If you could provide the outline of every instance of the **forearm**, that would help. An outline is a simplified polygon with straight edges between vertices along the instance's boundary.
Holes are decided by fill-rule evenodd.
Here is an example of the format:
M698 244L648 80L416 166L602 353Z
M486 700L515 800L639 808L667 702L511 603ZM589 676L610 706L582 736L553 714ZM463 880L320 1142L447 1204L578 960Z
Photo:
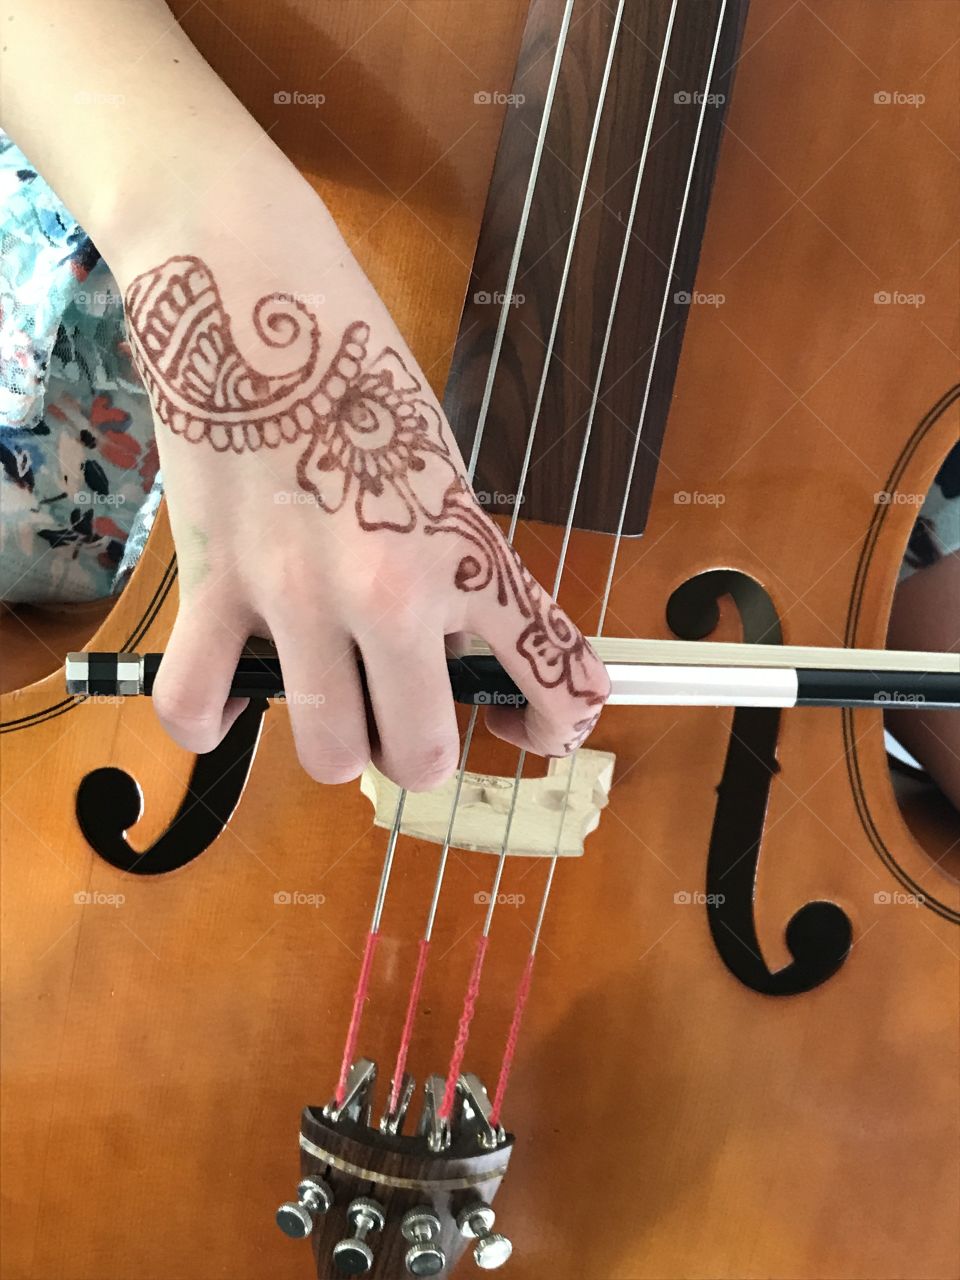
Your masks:
M268 229L318 217L336 243L340 237L319 198L193 46L161 0L1 0L3 49L0 53L0 123L40 171L100 249L123 287L167 245L170 230L182 227L193 251L203 250L196 241L214 238L248 244L261 256ZM242 211L242 224L232 224L231 210ZM78 57L80 47L92 50L91 57Z

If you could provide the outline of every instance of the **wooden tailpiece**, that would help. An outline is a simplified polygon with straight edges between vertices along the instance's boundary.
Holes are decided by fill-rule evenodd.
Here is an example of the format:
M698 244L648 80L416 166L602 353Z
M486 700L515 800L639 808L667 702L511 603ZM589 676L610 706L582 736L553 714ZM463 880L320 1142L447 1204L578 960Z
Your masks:
M299 1198L281 1206L276 1215L279 1228L294 1239L311 1235L318 1280L363 1274L385 1280L407 1276L449 1275L469 1244L481 1269L495 1269L508 1259L513 1248L505 1236L493 1230L494 1214L490 1206L509 1165L514 1138L489 1121L490 1106L486 1091L477 1077L465 1072L459 1078L452 1115L446 1121L439 1115L445 1080L435 1075L425 1081L423 1107L415 1135L402 1132L414 1089L413 1079L405 1075L396 1110L386 1112L378 1124L371 1122L371 1094L376 1075L375 1063L362 1058L350 1069L344 1103L305 1108L301 1117Z

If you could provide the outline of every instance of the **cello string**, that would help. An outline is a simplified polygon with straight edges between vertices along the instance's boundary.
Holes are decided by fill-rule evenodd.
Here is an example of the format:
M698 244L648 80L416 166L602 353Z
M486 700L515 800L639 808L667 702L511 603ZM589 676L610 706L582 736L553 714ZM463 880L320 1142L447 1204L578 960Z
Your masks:
M497 371L521 255L525 240L535 190L539 174L557 86L575 0L566 0L539 129L502 303L468 466L468 480L472 484L478 460Z
M468 469L468 481L473 481L501 352L512 297L539 174L573 11L576 0L565 0L533 158L512 255L485 386L477 421ZM391 1095L391 1111L396 1105L417 1001L426 965L426 958L447 862L450 837L454 823L476 717L475 708L471 716L457 778L448 831L435 882L426 931L421 943L405 1021ZM370 964L365 953L353 1007L344 1056L346 1071L355 1051L363 1005L369 980ZM393 854L406 792L401 790L398 797L394 828L381 874L374 917L377 928L370 935L376 937L392 870ZM341 1069L341 1088L346 1080L346 1072ZM368 949L371 953L376 944L368 939Z
M610 41L583 171L547 347L537 400L527 437L527 443L518 491L521 491L532 449L578 233L621 23L625 0L620 0L611 31ZM495 379L514 285L518 270L546 135L573 3L565 11L534 160L518 231L482 404L475 433L470 469L471 480L474 473ZM445 845L428 921L427 936L432 928L446 857ZM448 830L448 840L451 833L462 780L462 767ZM515 535L517 503L507 536L508 543L512 544ZM475 707L468 727L471 736L476 717ZM489 919L485 924L484 933L489 934Z
M349 1071L354 1059L364 1005L367 997L384 904L399 835L406 793L402 790L399 795L385 857L370 927L366 940L343 1051L335 1098L337 1108L342 1107L346 1096Z
M497 1128L516 1052L521 1025L531 987L534 966L544 919L558 863L563 825L568 809L569 797L579 751L572 754L567 785L562 806L554 852L549 860L547 875L539 906L537 918L525 964L516 990L512 1015L503 1051L489 1119L491 1126Z
M441 887L445 871L454 828L465 771L466 764L478 715L478 708L475 704L471 712L465 739L461 762L458 773L447 830L441 854L440 863L432 895L423 937L427 943L431 940L437 912Z
M522 492L522 480L528 468L563 305L603 113L621 29L625 0L619 0L611 28L605 62L600 86L562 273L534 413L528 433L518 493ZM486 915L465 995L439 1115L446 1120L451 1115L457 1081L468 1041L470 1029L478 998L483 965L506 859L510 830L519 792L519 787L527 752L521 749L518 759L504 838L498 861ZM515 252L508 289L500 319L495 350L498 356L506 324L507 310L519 263L519 252ZM491 394L495 370L491 370L487 382L478 433L475 437L471 468L475 467ZM518 503L515 503L507 541L512 544L516 528ZM523 222L524 232L532 200L532 186L528 186Z
M440 1119L447 1120L451 1117L456 1088L468 1042L470 1030L479 994L483 965L487 951L494 912L499 894L519 789L519 785L526 753L520 752L515 774L510 806L508 811L502 843L483 927L477 945L473 964L465 995L446 1079L443 1097L438 1113Z
M571 759L567 786L562 806L555 850L549 861L545 887L541 897L537 919L526 961L515 993L514 1006L504 1047L489 1119L491 1126L495 1129L499 1123L502 1107L514 1060L522 1021L532 984L533 971L544 918L558 862L564 820L566 815L578 752L574 752Z
M602 634L638 453L640 439L645 420L653 374L657 359L675 266L687 208L718 51L723 29L727 0L721 1L682 200L644 392L608 576L605 586L597 635ZM556 847L550 862L528 957L517 989L513 1014L506 1041L489 1122L495 1126L498 1122L515 1054L520 1026L529 994L535 957L538 949L545 915L555 878L564 821L566 815L578 751L574 751L571 763L570 776L561 811ZM582 447L563 543L554 596L558 592L574 517L590 434L589 424ZM614 316L611 312L591 408L590 424L599 392L600 378ZM618 291L625 257L623 253L617 283Z
M597 633L601 634L605 619L621 544L626 516L647 409L654 371L656 366L673 276L694 173L695 165L722 32L727 0L721 0L719 17L705 83L689 166L661 306L635 437L607 579L605 584Z
M557 598L562 580L574 518L615 319L654 126L677 12L678 0L673 0L669 14L645 132L612 296L572 493L552 593ZM561 810L554 853L551 858L528 956L517 987L513 1011L504 1049L490 1117L493 1126L498 1123L515 1054L522 1020L531 987L534 964L547 905L553 885L577 757L574 751ZM524 460L518 492L523 491L532 450L531 440ZM518 518L518 507L516 503L510 530L512 535ZM537 405L538 410L546 378L541 381Z
M455 784L455 788L424 931L419 943L417 963L409 994L406 1013L392 1079L388 1109L391 1115L396 1113L400 1097L407 1058L412 1040L415 1016L419 1003L439 900L446 869L466 766L478 714L476 704L471 710Z
M518 496L522 494L526 481L547 383L551 368L554 349L579 230L601 122L625 0L620 0L614 22L581 180L550 330L543 365L516 492ZM519 516L519 499L514 502L507 540L512 544ZM649 142L650 130L648 125L643 158L646 159L646 146ZM675 10L677 0L672 1Z
M566 522L553 593L557 597L562 577L596 411L624 275L653 130L679 1L673 0L669 15L635 182L606 326L583 439Z

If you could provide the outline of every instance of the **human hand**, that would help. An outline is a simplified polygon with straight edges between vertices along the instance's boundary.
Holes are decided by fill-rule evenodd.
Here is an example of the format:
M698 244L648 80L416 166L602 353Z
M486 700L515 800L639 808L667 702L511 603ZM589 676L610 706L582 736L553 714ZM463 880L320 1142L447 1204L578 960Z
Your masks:
M296 260L281 247L259 265L216 242L203 257L184 250L136 274L124 291L128 328L138 367L150 392L180 572L180 610L154 690L154 706L171 735L190 751L208 752L220 741L243 706L227 694L241 648L251 634L270 637L278 649L299 759L317 781L341 783L357 776L371 758L394 782L417 790L436 786L455 770L459 755L458 730L446 666L445 641L462 632L483 637L529 701L526 708L488 707L487 724L497 736L541 755L566 754L589 733L610 690L605 668L574 625L533 579L469 490L464 465L439 405L379 299L337 234L324 224L321 235L298 237ZM362 656L372 717L370 723L355 660Z

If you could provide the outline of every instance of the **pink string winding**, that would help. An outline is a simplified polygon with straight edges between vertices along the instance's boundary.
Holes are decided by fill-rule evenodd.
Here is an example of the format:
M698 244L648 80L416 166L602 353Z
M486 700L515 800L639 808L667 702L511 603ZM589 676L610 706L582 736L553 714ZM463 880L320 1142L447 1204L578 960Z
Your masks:
M375 949L380 935L374 932L369 932L367 938L349 1026L347 1034L339 1079L336 1092L336 1106L342 1107L346 1097L348 1073L353 1062L359 1036L360 1024L364 1006L368 993Z
M482 969L489 939L484 933L479 940L459 1022L457 1036L453 1049L442 1101L438 1114L441 1119L449 1120L452 1112L456 1086L466 1049L472 1020L478 999Z
M413 1034L414 1022L424 979L430 945L429 939L420 939L417 963L409 995L407 1010L395 1067L389 1102L389 1112L395 1113L399 1102L402 1080Z
M490 1117L490 1124L495 1127L499 1122L501 1110L516 1051L521 1022L531 986L535 954L530 952L517 988L515 1004L511 1024L506 1042Z

